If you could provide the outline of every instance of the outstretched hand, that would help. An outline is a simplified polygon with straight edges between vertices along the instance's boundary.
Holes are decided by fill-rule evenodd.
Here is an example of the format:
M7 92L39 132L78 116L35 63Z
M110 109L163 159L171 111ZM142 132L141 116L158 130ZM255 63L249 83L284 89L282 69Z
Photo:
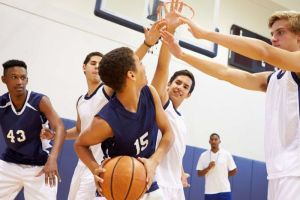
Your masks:
M165 18L167 22L167 30L172 33L174 33L174 32L178 26L182 24L181 20L180 22L181 13L183 6L184 5L182 1L178 0L172 0L172 2L170 4L170 8L168 9L166 5L167 4L163 4L163 6L165 14Z
M183 52L181 48L177 42L175 41L174 36L170 33L166 31L161 31L161 36L163 40L163 42L168 48L171 53L176 57L180 59L183 55Z
M182 24L187 24L188 26L188 31L192 33L191 34L196 38L199 39L203 38L206 33L207 35L207 31L198 26L193 22L189 19L185 17L181 16L179 18L179 23Z
M150 46L152 46L156 44L160 37L160 31L165 29L165 28L167 24L166 20L160 20L156 22L155 22L149 30L148 29L144 27L145 43L149 45Z

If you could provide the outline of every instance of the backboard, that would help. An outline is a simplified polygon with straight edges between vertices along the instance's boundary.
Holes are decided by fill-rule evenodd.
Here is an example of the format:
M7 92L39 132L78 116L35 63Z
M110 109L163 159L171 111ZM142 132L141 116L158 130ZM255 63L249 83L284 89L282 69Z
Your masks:
M127 1L119 0L96 0L95 15L118 24L135 30L139 32L143 33L143 27L150 27L157 19L157 8L159 4L167 0L125 0ZM193 19L193 21L202 27L209 30L218 31L218 27L219 9L220 0L184 0L184 2L193 8L195 12ZM183 47L188 49L210 57L215 57L217 54L217 44L208 41L195 39L192 35L188 30L186 26L182 26L177 29L175 34L175 38L179 40L179 44Z

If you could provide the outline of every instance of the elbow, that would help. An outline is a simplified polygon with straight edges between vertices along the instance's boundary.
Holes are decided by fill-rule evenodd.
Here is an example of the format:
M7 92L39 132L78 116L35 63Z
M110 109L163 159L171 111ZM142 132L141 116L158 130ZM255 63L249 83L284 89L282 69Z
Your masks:
M197 170L197 174L199 177L204 176L204 175L203 171L199 170Z

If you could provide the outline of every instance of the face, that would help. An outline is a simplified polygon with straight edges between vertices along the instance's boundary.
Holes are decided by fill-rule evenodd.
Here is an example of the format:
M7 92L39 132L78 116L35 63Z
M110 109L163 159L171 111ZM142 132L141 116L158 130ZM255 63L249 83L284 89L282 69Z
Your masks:
M278 20L272 25L271 30L271 37L272 35L271 41L273 46L290 51L295 51L299 50L300 46L300 34L296 34L290 31L289 28L289 24L287 20Z
M179 75L174 79L172 83L168 85L168 92L169 96L173 103L175 101L180 104L182 101L190 96L190 94L189 92L192 85L192 81L190 78L190 77L183 75Z
M211 146L212 150L214 148L218 148L220 143L220 140L218 136L214 135L212 137L211 135L209 142Z
M19 96L26 95L26 86L28 82L27 72L25 68L15 66L17 67L12 67L7 69L4 75L2 78L3 83L5 83L11 96Z
M84 72L88 81L90 81L94 83L99 83L100 81L100 77L98 72L99 66L99 64L102 58L99 56L92 56L87 64L84 64L83 67Z
M148 83L147 78L145 71L145 68L143 64L139 59L138 56L134 55L133 57L135 61L135 63L136 69L134 73L134 77L136 77L137 84L138 84L142 87L143 87Z

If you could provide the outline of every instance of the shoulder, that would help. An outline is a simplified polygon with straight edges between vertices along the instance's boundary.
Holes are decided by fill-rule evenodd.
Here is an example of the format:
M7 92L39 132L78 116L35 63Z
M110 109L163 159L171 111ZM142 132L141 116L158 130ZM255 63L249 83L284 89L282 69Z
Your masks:
M8 93L6 93L0 96L0 106L6 105L7 102L9 102L9 97Z

